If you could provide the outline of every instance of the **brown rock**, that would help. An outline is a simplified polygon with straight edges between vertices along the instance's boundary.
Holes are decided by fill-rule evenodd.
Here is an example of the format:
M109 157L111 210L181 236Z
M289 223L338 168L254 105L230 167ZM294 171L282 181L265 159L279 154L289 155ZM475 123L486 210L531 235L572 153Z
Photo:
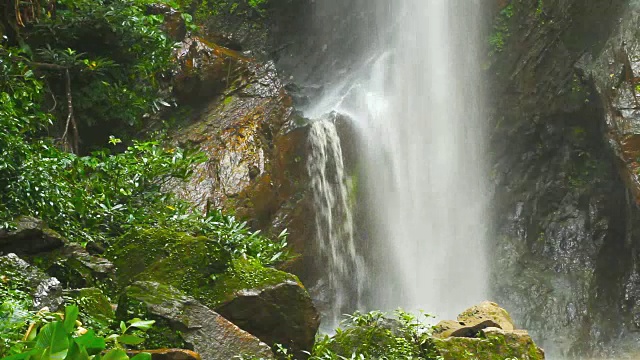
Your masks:
M200 355L194 351L182 349L160 349L156 350L128 350L127 354L130 358L140 353L147 353L151 354L152 360L201 360Z

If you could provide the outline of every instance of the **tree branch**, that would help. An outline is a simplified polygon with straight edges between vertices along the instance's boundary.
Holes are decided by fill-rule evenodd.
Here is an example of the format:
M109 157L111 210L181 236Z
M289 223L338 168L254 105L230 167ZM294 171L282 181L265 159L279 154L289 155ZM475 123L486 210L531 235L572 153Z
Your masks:
M66 80L65 84L67 100L68 114L64 133L62 137L62 142L66 142L69 128L70 124L72 126L73 134L73 138L70 145L73 153L77 154L78 152L79 135L76 122L73 113L73 102L71 90L71 82L70 75L68 67L65 71L65 76Z

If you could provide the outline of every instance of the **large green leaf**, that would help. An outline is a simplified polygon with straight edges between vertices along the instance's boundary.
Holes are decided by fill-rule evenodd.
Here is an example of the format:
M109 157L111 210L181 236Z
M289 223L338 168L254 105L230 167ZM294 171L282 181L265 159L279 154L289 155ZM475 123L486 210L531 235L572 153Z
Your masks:
M69 346L69 339L64 327L63 323L59 321L55 321L44 326L37 336L35 347L37 348L46 349L43 359L49 358L53 360L63 360L67 354Z
M140 344L145 341L144 340L144 339L137 336L125 334L126 335L121 335L117 337L117 341L122 344L129 345L136 345Z
M155 322L155 320L142 320L138 318L136 318L129 321L130 327L139 328L137 329L145 330L145 331L150 329Z
M74 339L77 344L85 348L89 355L94 355L98 354L106 348L106 344L104 338L96 336L94 330L89 330L86 334Z
M75 328L75 323L77 319L79 311L78 307L74 305L70 305L65 308L64 328L67 334L68 334L72 333Z

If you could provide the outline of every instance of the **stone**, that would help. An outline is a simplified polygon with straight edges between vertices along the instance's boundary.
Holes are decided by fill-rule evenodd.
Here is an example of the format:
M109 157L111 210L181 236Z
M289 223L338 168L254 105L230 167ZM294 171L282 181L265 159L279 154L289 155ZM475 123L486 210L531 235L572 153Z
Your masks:
M33 254L50 251L62 247L67 241L63 237L53 230L47 227L45 223L41 220L36 218L25 216L16 219L17 230L8 233L0 234L0 254L5 253L14 253L18 255Z
M193 298L170 286L160 284L156 282L148 282L140 281L128 286L120 299L118 309L118 318L123 319L139 315L141 306L151 318L158 318L166 320L171 328L178 332L186 344L201 356L203 360L226 360L241 356L254 356L269 359L274 358L270 347L252 335L238 327L217 313L208 308Z
M114 318L115 320L115 314L111 303L108 297L98 288L85 288L81 289L66 289L62 291L65 299L78 304L81 311L81 315L80 319L83 323L85 327L92 327L95 325L105 328L110 326Z
M57 311L63 302L62 295L62 287L60 283L56 278L50 277L45 274L40 270L20 258L15 254L11 253L0 257L0 287L6 287L23 291L31 296L32 300L32 310L39 310L46 307L51 311Z
M183 104L196 105L222 94L225 89L232 87L239 88L246 85L248 58L233 50L219 46L200 37L191 36L184 39L176 51L176 56L179 66L179 70L173 77L173 91L179 103Z
M496 303L485 301L466 310L457 316L457 321L447 320L442 321L434 327L433 336L438 338L459 337L477 337L480 330L491 327L507 330L514 330L514 325L512 320L507 311L499 307Z
M279 344L290 350L296 358L306 358L305 351L311 351L319 325L319 315L308 293L295 277L291 275L284 277L285 273L281 273L279 281L242 281L248 276L253 277L255 272L245 264L235 264L235 269L232 274L220 279L219 288L226 290L226 298L213 308L223 316L268 344L272 346ZM273 268L266 271L274 271L273 275L265 274L265 279L278 275Z
M452 337L444 339L434 338L433 343L443 360L477 359L488 360L501 360L508 359L531 360L541 360L545 359L545 355L542 349L538 348L525 330L505 330L490 327L480 331L479 336L475 338L463 337Z
M494 327L506 330L513 330L514 326L513 321L507 311L498 306L498 304L489 301L485 301L466 310L457 316L457 320L466 326L477 326L483 324Z
M27 260L35 264L50 275L55 277L68 287L75 288L80 288L95 287L104 284L108 285L112 283L115 276L115 269L114 264L107 259L92 255L84 248L78 244L68 244L63 247L48 253L35 256L28 257Z
M147 353L151 354L151 359L154 360L201 360L200 355L194 351L182 349L160 349L156 350L128 350L127 354L130 358L140 353Z
M533 341L526 330L516 330L509 313L494 302L485 301L466 310L457 316L457 321L449 320L442 321L435 326L432 333L432 342L444 360L454 360L476 358L487 360L500 360L514 358L522 360L540 360L545 358L544 352Z

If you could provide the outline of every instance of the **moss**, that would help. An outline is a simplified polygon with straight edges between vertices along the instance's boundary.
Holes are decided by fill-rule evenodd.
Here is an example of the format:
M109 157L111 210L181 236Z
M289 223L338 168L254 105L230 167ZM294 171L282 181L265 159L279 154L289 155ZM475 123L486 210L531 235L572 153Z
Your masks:
M181 335L180 331L174 330L168 320L161 317L151 315L148 310L148 305L160 304L173 298L177 295L169 289L169 287L160 285L155 289L156 291L152 293L135 286L129 287L126 291L120 298L116 316L119 321L126 321L134 318L151 319L156 321L151 329L144 334L146 340L140 347L148 349L173 348L188 348Z
M111 258L116 266L117 270L116 274L121 285L126 285L136 278L153 280L170 284L180 284L179 288L196 288L207 285L214 276L225 271L230 263L231 255L216 242L205 237L195 237L187 234L161 228L133 231L120 238L107 256Z
M107 329L115 319L115 314L113 310L109 299L100 289L94 288L86 288L84 289L71 290L65 292L66 302L76 304L80 310L80 319L83 323L85 327L96 330Z
M228 269L227 272L219 277L212 288L201 289L197 289L193 295L201 300L207 305L214 308L235 298L237 292L249 289L257 290L266 288L280 284L288 281L292 281L302 285L296 276L279 270L262 266L258 261L251 259L242 259L233 261L233 266Z
M444 360L469 360L473 359L492 360L518 359L519 360L543 360L545 357L528 335L506 332L508 333L490 333L486 335L482 332L479 338L461 338L433 339L433 343Z

